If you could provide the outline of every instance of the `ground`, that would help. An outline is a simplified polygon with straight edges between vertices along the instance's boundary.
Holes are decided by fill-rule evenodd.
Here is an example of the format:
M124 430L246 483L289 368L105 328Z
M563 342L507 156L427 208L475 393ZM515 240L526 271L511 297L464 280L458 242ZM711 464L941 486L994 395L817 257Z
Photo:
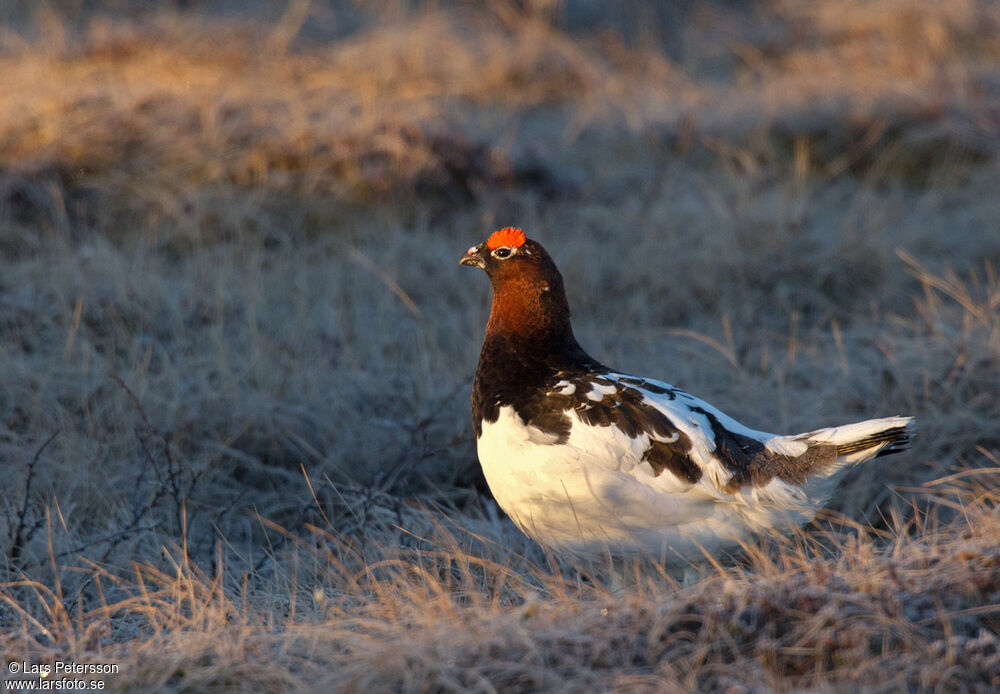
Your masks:
M29 674L7 671L5 685L44 680L31 666L61 661L116 664L119 673L74 675L122 692L495 691L993 691L1000 687L1000 148L1000 7L986 0L791 0L605 4L593 2L287 2L88 0L42 4L17 0L0 8L0 453L7 473L0 512L0 651ZM790 433L877 416L915 415L919 431L911 450L853 470L823 517L795 538L760 542L702 567L688 586L650 566L571 566L524 538L491 502L476 460L467 400L489 305L489 283L457 262L464 250L505 225L519 225L548 248L564 273L577 336L589 353L618 369L674 382L757 429Z

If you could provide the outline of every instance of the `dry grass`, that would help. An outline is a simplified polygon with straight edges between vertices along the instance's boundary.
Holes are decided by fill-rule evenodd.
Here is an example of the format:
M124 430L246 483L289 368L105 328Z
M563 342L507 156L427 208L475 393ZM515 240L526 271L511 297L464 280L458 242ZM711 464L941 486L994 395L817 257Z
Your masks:
M1000 405L1000 204L996 195L1000 115L1000 13L994 3L973 1L781 2L695 4L681 12L636 1L621 13L578 3L380 4L296 2L269 20L264 6L237 16L196 1L188 12L151 14L146 4L80 2L57 13L9 5L0 43L0 453L9 471L0 514L0 647L9 658L46 663L58 658L119 663L123 672L104 679L115 691L956 690L988 691L1000 686ZM702 581L683 588L647 565L612 592L605 567L565 567L526 539L482 495L466 403L489 299L485 281L455 265L460 252L497 225L519 223L549 248L564 271L581 343L608 364L676 382L758 428L793 431L871 416L914 413L921 430L912 452L857 469L832 506L846 518L702 570Z

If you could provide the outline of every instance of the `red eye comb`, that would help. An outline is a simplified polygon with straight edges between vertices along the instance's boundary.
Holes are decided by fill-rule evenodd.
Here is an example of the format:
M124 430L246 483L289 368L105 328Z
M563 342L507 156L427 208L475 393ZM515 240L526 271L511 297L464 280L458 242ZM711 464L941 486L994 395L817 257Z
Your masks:
M526 236L522 229L515 227L506 227L493 233L487 241L487 247L491 250L501 247L521 247L526 241Z

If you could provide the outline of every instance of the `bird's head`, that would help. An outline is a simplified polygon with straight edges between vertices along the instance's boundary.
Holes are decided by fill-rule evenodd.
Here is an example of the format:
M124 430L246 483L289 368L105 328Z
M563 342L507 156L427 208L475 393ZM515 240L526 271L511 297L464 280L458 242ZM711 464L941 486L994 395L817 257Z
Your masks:
M487 273L494 290L494 306L491 315L492 328L518 331L541 326L568 328L569 311L566 301L562 277L551 258L540 244L528 238L520 228L507 227L495 232L483 243L468 249L459 262L464 265L479 267Z
M541 245L527 237L522 229L515 227L506 227L495 232L483 243L469 248L460 260L460 264L478 267L485 271L495 286L513 280L533 280L543 283L548 276L558 273L552 260Z

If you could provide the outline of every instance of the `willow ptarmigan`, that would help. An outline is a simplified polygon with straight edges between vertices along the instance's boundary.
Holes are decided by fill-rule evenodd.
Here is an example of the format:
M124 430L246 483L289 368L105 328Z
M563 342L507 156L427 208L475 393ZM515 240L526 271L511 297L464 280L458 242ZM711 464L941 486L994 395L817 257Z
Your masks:
M850 466L904 449L908 445L912 418L896 416L786 436L749 429L707 403L665 382L615 372L589 356L574 339L562 277L548 253L520 229L508 227L492 234L486 242L467 250L459 263L484 269L492 284L493 300L472 393L472 415L480 462L494 498L522 531L551 550L579 558L646 556L675 566L732 548L757 533L771 533L810 521L831 495L839 472Z

